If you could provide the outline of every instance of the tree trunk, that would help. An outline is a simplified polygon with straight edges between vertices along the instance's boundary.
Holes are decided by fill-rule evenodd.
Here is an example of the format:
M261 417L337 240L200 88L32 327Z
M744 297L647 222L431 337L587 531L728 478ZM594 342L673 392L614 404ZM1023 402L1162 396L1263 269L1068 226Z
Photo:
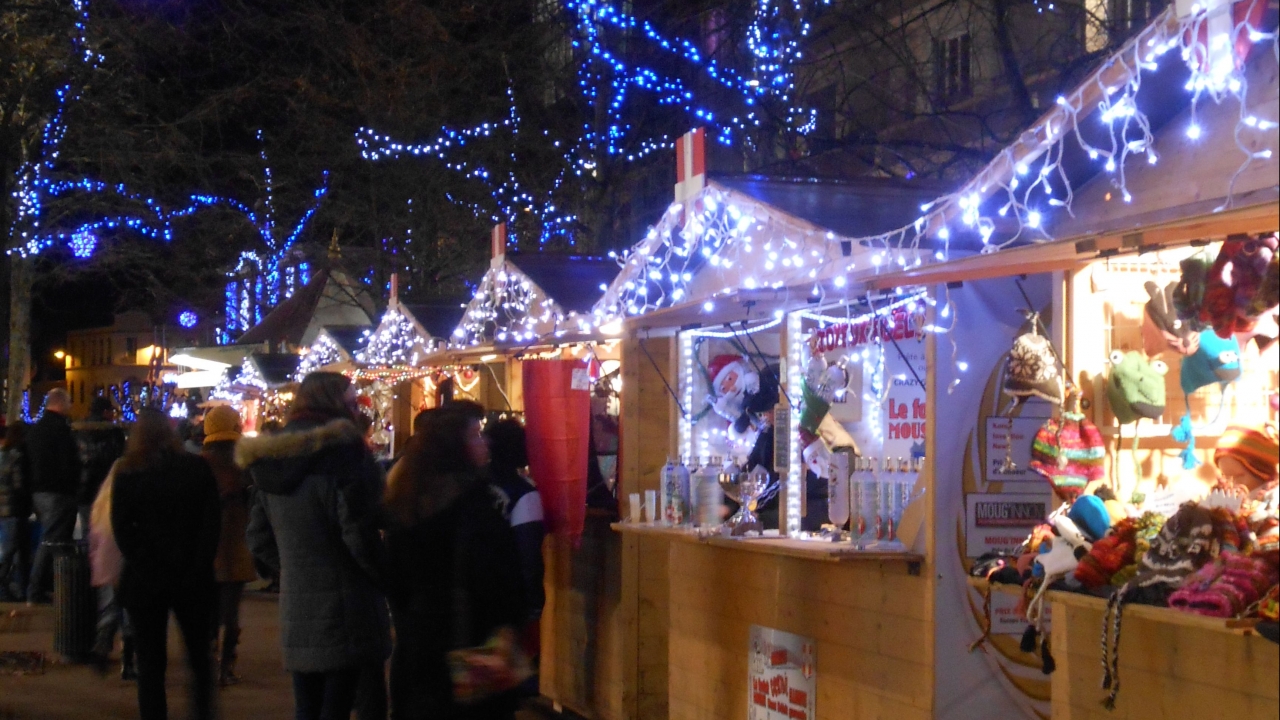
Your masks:
M32 260L15 253L9 257L10 271L9 364L7 379L7 403L6 414L9 424L22 419L22 397L30 379L31 357L31 292L33 271Z

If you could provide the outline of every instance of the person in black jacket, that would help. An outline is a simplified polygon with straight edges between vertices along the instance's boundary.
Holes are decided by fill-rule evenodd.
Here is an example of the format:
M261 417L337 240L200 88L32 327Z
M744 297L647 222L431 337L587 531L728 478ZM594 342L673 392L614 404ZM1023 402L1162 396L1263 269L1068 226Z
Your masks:
M167 716L165 684L169 614L174 615L186 647L191 674L191 715L201 720L214 717L211 633L215 593L214 564L221 524L221 510L216 481L207 461L183 451L180 441L164 413L150 408L141 410L113 479L111 514L112 531L124 560L117 594L133 625L137 660L137 690L140 720L164 720Z
M32 571L26 594L28 603L47 602L52 582L53 548L59 544L70 543L73 539L77 515L77 494L80 488L81 468L79 449L67 416L71 406L70 397L64 389L56 388L46 394L42 416L31 428L26 441L26 449L31 472L31 489L34 508L43 530L43 540L35 555Z
M349 718L361 677L371 666L384 664L390 652L390 623L383 589L386 558L379 533L382 476L355 423L355 388L341 374L318 372L303 378L284 430L274 435L240 439L236 449L236 463L250 472L256 490L247 533L250 552L280 577L281 640L285 670L292 672L297 719L301 720Z
M398 720L495 720L512 718L518 699L514 690L465 705L455 700L447 659L449 650L481 646L502 628L518 631L529 615L519 557L510 527L496 508L487 481L488 450L476 416L455 404L428 414L388 479L387 502L389 521L387 540L393 579L390 597L397 642L391 662L391 715Z
M82 528L88 528L90 510L101 486L114 462L123 454L126 440L124 429L114 422L115 407L110 399L100 396L91 400L89 418L71 425L79 448L81 463L81 475L78 496L78 510Z
M523 470L529 465L525 428L516 419L504 419L491 422L484 428L490 451L490 481L497 508L512 528L520 558L528 611L523 633L530 650L536 649L541 615L545 603L543 547L546 531L542 501L536 486Z
M0 601L19 601L24 598L31 557L29 518L33 508L29 486L29 464L25 455L25 441L28 425L19 421L6 428L0 426L3 431L3 443L0 447L0 530L0 593Z

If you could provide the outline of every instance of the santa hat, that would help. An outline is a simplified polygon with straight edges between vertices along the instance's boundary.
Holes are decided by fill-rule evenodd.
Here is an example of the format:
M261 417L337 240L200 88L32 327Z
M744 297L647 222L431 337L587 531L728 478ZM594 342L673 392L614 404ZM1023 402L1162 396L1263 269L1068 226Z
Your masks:
M745 360L741 355L724 354L716 356L710 360L707 367L708 373L714 387L716 380L726 368L736 363L741 363Z
M1276 439L1259 430L1236 426L1228 427L1218 441L1214 456L1215 464L1224 456L1233 457L1243 465L1246 470L1264 482L1275 479L1277 474L1277 465L1280 461L1280 446Z

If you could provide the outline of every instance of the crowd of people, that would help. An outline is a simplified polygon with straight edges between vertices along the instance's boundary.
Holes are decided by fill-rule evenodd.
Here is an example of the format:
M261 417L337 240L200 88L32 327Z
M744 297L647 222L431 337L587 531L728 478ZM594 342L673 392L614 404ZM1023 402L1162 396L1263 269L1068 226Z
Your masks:
M169 617L176 619L191 673L191 705L197 718L214 717L218 686L235 685L240 601L246 585L260 577L278 582L283 668L291 674L298 720L383 720L512 718L520 698L536 680L537 629L543 601L541 548L544 535L540 497L522 469L527 463L524 430L517 420L485 422L482 407L465 401L425 411L415 418L413 437L387 474L372 454L352 383L340 373L313 373L302 380L284 426L252 437L242 436L239 414L227 405L209 408L199 432L181 438L171 419L159 410L143 409L126 435L105 399L94 403L89 421L70 423L70 399L61 389L49 392L39 421L7 428L0 458L0 593L32 603L48 602L51 559L62 548L73 548L77 518L88 539L93 583L99 590L99 627L92 659L104 671L118 632L122 639L122 677L135 679L141 719L167 718L165 687ZM43 531L32 558L30 519L33 512Z

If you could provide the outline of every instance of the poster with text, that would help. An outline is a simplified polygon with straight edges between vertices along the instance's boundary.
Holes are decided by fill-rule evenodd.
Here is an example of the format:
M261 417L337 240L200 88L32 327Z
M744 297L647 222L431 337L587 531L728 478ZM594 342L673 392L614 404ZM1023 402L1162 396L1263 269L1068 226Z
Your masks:
M986 418L987 427L986 482L1025 482L1046 483L1045 479L1030 468L1032 444L1038 431L1045 424L1045 419L1037 417L995 417ZM1012 462L1012 467L1006 466L1006 458Z
M966 536L968 557L975 558L992 551L1010 551L1022 544L1036 526L1042 523L1052 507L1051 492L1046 484L1043 493L966 493Z
M816 716L816 669L813 639L760 626L751 626L749 639L748 720L814 720Z

